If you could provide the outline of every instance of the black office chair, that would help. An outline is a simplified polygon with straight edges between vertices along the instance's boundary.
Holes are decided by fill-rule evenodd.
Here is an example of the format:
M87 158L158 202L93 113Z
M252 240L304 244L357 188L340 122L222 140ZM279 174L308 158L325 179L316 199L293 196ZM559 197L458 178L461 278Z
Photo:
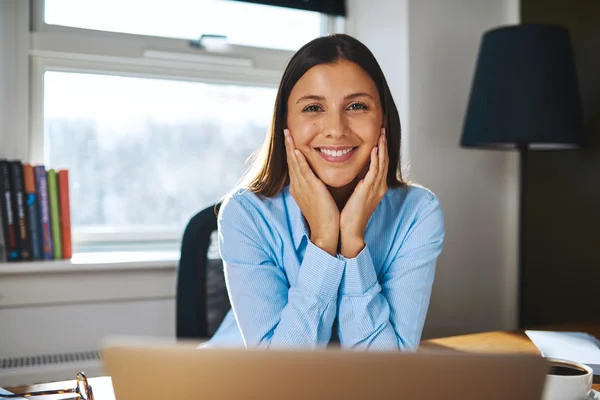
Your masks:
M224 277L222 260L218 256L216 243L211 243L212 236L217 230L217 216L220 202L201 211L190 220L184 232L181 248L181 257L179 262L177 278L176 313L176 337L182 339L208 339L214 334L231 308ZM337 331L337 317L332 332L331 343L339 342Z
M231 307L227 293L223 271L223 264L216 251L216 243L211 243L211 239L217 230L217 215L220 204L216 204L201 211L191 219L185 229L181 246L181 254L177 274L176 315L176 335L178 339L206 339L211 337L215 332Z

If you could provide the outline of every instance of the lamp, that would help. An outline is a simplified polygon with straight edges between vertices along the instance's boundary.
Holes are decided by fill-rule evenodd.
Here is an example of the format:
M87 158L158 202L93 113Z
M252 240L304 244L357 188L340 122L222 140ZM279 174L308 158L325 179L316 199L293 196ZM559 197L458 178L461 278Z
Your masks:
M527 154L529 150L571 149L583 146L583 118L573 54L568 30L560 25L526 24L494 28L484 33L481 43L461 138L461 146L469 148L496 149L517 149L520 153L519 245L519 328L525 324L522 309L524 304L523 275L525 249L524 236L524 206L526 183Z

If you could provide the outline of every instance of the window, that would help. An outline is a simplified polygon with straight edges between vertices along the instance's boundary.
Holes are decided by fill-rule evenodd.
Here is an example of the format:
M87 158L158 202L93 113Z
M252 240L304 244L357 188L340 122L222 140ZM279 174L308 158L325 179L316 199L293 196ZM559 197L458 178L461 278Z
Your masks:
M186 39L197 39L203 34L225 35L229 43L251 46L287 49L294 50L321 34L322 15L316 12L299 10L233 1L215 0L175 0L163 1L131 0L46 0L44 22L49 24L116 32Z
M155 3L138 0L32 0L31 65L30 100L31 105L30 138L30 158L51 168L69 168L71 183L71 217L75 252L90 249L178 247L185 225L193 215L233 189L247 167L247 161L264 140L269 125L278 82L285 65L296 49L314 37L341 29L340 19L313 12L223 0L173 0ZM213 48L208 43L199 48L190 46L190 40L196 40L203 34L226 35L226 41Z
M47 71L44 77L44 124L46 161L51 165L71 169L71 203L74 210L72 224L77 227L116 227L122 229L178 229L203 206L207 206L228 192L244 172L246 159L263 141L269 125L269 110L273 105L276 93L274 88L87 74Z

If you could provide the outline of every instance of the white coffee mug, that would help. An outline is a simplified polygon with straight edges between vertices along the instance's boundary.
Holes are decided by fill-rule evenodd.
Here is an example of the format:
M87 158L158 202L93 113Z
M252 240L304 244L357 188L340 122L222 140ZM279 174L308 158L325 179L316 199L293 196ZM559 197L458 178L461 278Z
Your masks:
M591 368L583 364L561 359L547 358L549 364L550 370L546 377L542 396L542 400L583 400L587 399L592 388L593 376L593 372Z

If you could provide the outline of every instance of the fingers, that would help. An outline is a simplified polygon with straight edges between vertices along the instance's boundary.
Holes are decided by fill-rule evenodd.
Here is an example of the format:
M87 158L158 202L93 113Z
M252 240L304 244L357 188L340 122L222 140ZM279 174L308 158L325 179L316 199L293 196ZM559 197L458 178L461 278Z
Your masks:
M305 178L309 183L312 179L316 179L316 174L315 176L304 156L298 149L295 150L297 162L301 176Z
M381 186L385 186L387 182L387 169L389 163L387 145L387 140L385 136L385 128L382 128L376 147L372 149L371 153L369 170L364 179L364 184L371 189Z
M383 171L388 161L387 144L387 139L385 135L385 128L382 128L382 132L379 138L379 142L378 144L379 150L378 152L380 156L379 159L379 167L380 171Z
M283 129L284 134L285 144L287 156L289 157L294 154L295 146L289 130L287 129Z
M385 128L382 128L382 133L379 139L379 168L381 183L386 183L387 179L388 169L389 165L388 146Z
M378 151L378 147L376 147L371 150L370 160L370 164L369 169L364 179L364 183L367 187L371 187L376 181L378 173L379 158Z
M284 130L288 163L290 170L290 180L296 180L298 183L302 180L309 182L316 177L310 168L304 156L300 150L296 149L290 133L288 129Z
M300 173L297 160L297 157L295 153L296 150L290 133L288 129L284 129L285 142L287 162L288 162L288 167L290 176L290 180L295 180Z

